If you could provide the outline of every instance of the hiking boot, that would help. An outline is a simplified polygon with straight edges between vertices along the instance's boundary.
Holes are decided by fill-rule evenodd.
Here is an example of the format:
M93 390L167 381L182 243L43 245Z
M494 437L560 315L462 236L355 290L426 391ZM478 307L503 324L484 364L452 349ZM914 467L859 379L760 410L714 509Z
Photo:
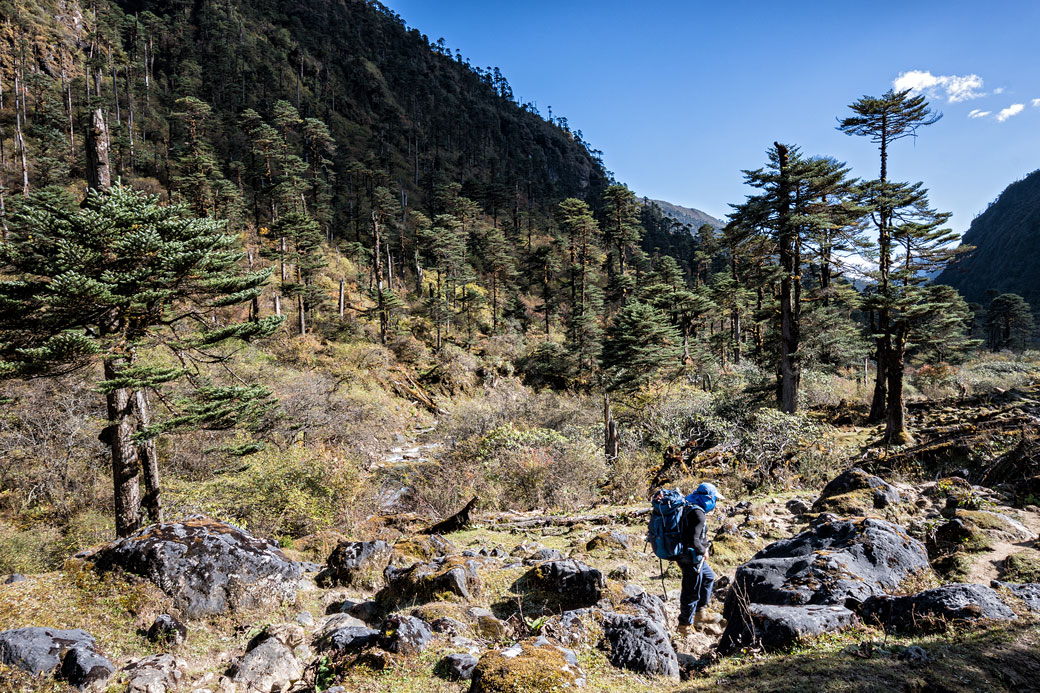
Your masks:
M694 622L698 625L717 624L723 619L719 614L712 612L706 608L698 608L695 614Z
M690 633L694 631L694 626L691 624L680 624L677 628L676 633L678 637L683 638L687 637Z

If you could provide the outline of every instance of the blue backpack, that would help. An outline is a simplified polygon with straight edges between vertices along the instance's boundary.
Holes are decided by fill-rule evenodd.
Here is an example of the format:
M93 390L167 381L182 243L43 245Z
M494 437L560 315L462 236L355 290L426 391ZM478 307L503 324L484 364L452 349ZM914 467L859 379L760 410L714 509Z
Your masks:
M651 545L655 555L660 559L669 560L676 560L688 549L682 545L681 528L681 522L685 511L689 504L680 492L676 490L663 490L654 495L651 501L652 509L649 522L647 540Z

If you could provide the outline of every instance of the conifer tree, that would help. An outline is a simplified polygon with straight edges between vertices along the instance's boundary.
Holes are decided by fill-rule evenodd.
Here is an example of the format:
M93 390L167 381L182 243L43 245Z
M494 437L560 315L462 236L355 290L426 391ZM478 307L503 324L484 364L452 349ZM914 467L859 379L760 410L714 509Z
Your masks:
M1033 315L1029 305L1019 294L1005 293L994 298L986 311L986 326L989 348L993 351L1008 349L1020 351L1033 341L1033 335L1035 327Z
M209 382L192 357L214 358L213 347L231 340L262 337L271 334L282 321L275 317L242 323L224 320L220 309L248 303L261 292L270 271L241 272L237 237L226 231L224 222L194 217L185 206L162 206L157 198L117 186L108 192L91 191L80 210L41 202L28 204L14 221L9 239L0 244L0 264L12 279L0 283L0 378L38 377L70 372L100 360L105 378L98 384L107 399L108 423L103 439L111 446L116 528L119 537L133 532L140 524L140 469L135 441L179 428L227 428L260 415L271 406L268 389L258 386L220 387ZM147 423L139 432L134 421L134 392L156 389L181 378L194 387L165 420ZM151 367L137 361L139 348L167 345L181 362L182 367Z
M899 300L891 275L896 270L893 226L898 222L897 215L901 206L911 203L904 185L890 182L888 171L889 148L896 141L909 137L916 137L920 128L937 123L941 116L930 109L923 95L912 96L910 90L889 91L879 97L864 96L849 106L854 114L839 121L838 129L848 135L866 137L878 145L880 157L880 177L867 185L869 200L872 207L871 219L878 232L877 292L871 306L876 317L873 331L876 336L876 353L877 373L869 420L875 422L886 419L886 441L901 442L907 438L902 407L902 371L898 362L903 357L895 341L892 311ZM899 391L890 392L894 386Z

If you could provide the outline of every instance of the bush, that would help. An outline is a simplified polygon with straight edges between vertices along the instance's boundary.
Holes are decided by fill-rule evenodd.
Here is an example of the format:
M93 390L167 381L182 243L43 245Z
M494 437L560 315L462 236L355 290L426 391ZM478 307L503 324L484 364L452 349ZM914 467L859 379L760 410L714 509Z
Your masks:
M182 516L200 512L237 525L260 535L297 538L340 524L349 524L366 516L372 511L372 494L365 484L358 465L354 460L339 457L326 450L292 446L287 451L267 450L246 459L241 467L224 471L211 479L195 482L168 480L166 494L168 511L171 516Z
M483 508L525 511L540 508L551 510L571 510L591 503L599 496L598 489L608 472L602 453L589 437L569 438L551 429L520 429L507 423L481 436L470 438L458 444L442 458L439 465L425 468L419 472L413 486L416 495L424 507L432 507L438 514L447 514L475 495L481 498Z

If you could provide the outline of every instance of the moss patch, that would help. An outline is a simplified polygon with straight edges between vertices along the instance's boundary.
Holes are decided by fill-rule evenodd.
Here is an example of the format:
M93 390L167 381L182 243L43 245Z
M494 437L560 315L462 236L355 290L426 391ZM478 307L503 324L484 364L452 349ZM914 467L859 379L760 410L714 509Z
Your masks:
M711 563L722 568L734 568L750 559L758 549L751 541L738 535L730 534L722 534L715 537L712 541L712 546L710 558Z
M482 656L474 673L473 682L473 689L488 693L548 693L576 687L577 676L573 669L568 666L564 657L558 650L552 647L534 647L524 643L521 653L514 657L505 657L499 652L493 651Z
M874 507L874 488L861 488L826 498L821 498L813 505L813 510L817 512L830 512L843 517L856 516L869 516L882 517L881 513Z

